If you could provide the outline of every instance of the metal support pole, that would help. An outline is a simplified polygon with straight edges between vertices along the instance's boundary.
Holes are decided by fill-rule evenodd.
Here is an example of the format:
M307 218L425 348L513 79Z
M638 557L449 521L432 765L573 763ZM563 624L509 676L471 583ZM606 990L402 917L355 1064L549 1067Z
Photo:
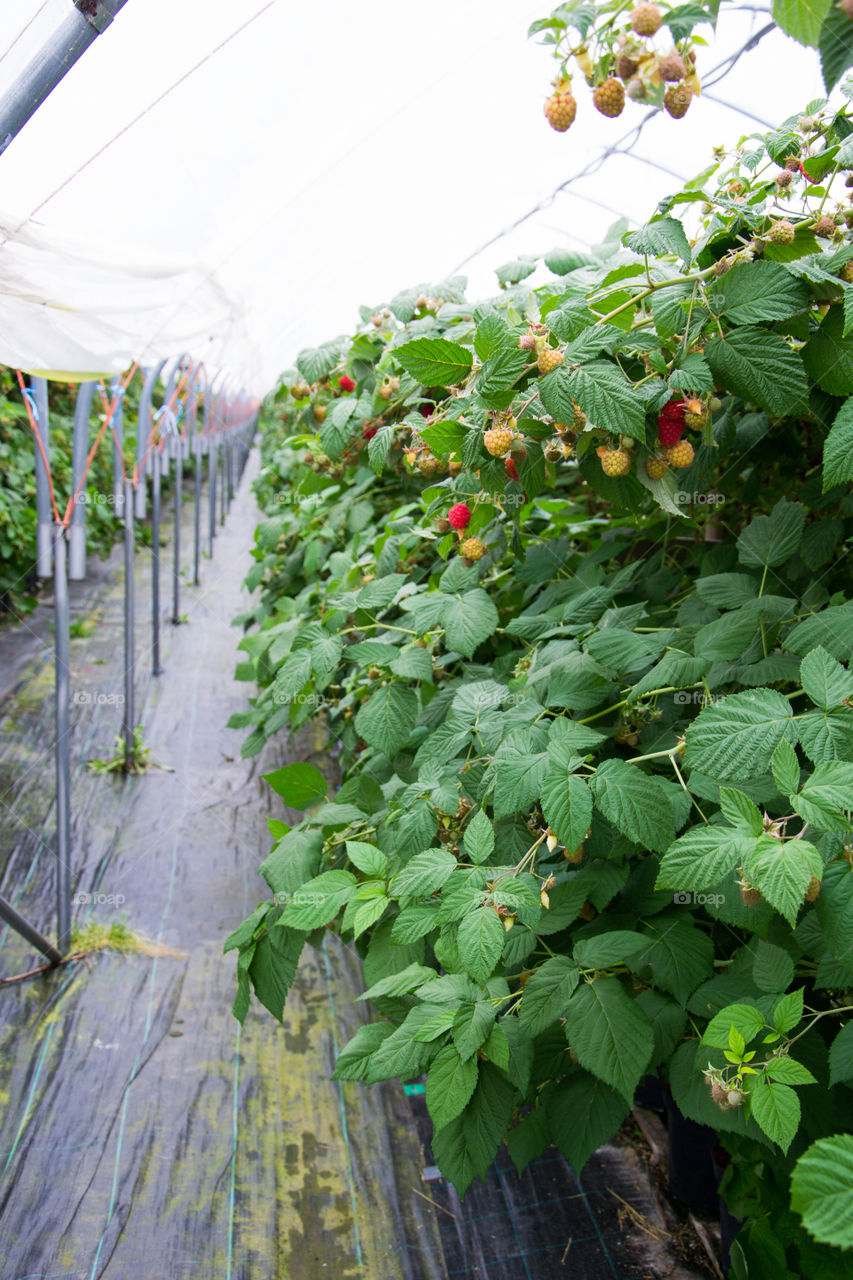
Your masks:
M117 519L122 519L124 512L125 492L123 464L123 398L121 394L121 379L117 377L112 380L109 393L111 406L116 401L116 408L112 423L113 449L113 494L114 514Z
M133 501L132 480L126 479L124 483L124 504L127 515L124 530L124 559L125 581L124 612L124 637L125 651L123 728L125 769L128 773L136 763L134 743L135 717L134 691L135 655L134 634L135 622L134 539Z
M147 451L151 421L151 401L154 388L166 361L162 360L154 367L146 370L138 410L136 453L138 482L135 499L135 515L137 519L144 519L146 515L146 488L144 480L145 471L153 466L150 456L147 465L144 461Z
M71 935L70 898L71 864L70 755L70 619L65 532L61 522L55 525L54 557L55 613L55 719L56 741L55 748L57 828L57 937L59 950L64 953L69 949Z
M52 563L54 530L49 491L48 475L39 447L35 444L35 468L37 516L36 541L37 554L36 573L39 578L51 578L53 570ZM49 421L47 380L32 378L30 383L35 397L36 423L46 456L49 461Z
M127 0L99 0L95 6L91 0L75 0L75 6L44 46L0 99L0 154L4 151L71 68L105 29L124 5Z
M61 962L63 956L54 946L24 919L6 899L0 896L0 918L29 942L55 965Z
M194 575L193 579L194 585L199 585L200 579L200 551L201 531L200 527L202 475L202 440L197 436L193 440L195 456L194 509Z
M182 458L182 440L177 436L173 445L175 461L173 570L172 597L172 625L178 625L181 620L179 610L180 586L179 578L180 562L180 529L181 519L183 463Z
M208 446L208 471L209 493L208 511L209 521L209 541L210 555L212 559L216 532L216 496L218 460L218 445L215 440L210 440Z
M221 453L222 462L221 479L220 524L224 526L227 510L227 480L226 461L228 449L227 440L223 439Z
M153 555L152 570L152 652L153 672L155 676L162 673L160 658L160 604L159 600L160 572L160 449L155 447L152 457L152 551Z
M89 446L89 425L96 384L92 381L79 383L75 410L72 455L72 494L76 494L80 485L84 483L85 467ZM83 487L72 512L68 534L68 572L70 580L83 580L86 575L86 491Z

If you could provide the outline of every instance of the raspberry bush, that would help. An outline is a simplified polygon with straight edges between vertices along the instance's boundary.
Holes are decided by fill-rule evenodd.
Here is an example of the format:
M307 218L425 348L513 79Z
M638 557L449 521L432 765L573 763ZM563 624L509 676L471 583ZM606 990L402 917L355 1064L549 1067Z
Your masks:
M526 263L502 268L497 296L472 305L459 279L400 292L385 308L365 308L357 333L301 354L268 408L258 494L267 514L258 529L238 677L258 687L232 727L249 729L245 755L321 711L337 761L334 778L303 762L282 767L267 782L301 821L270 820L274 846L260 869L271 894L227 941L239 953L236 1015L244 1018L252 992L279 1019L303 947L337 933L362 955L370 1020L339 1053L336 1078L364 1082L425 1076L436 1161L463 1193L505 1141L519 1170L554 1140L576 1169L621 1126L641 1078L659 1070L684 1115L719 1129L733 1157L723 1189L746 1223L733 1250L733 1274L821 1277L849 1274L853 1130L853 612L846 555L853 529L853 294L844 269L853 259L845 174L853 165L853 120L816 102L768 137L747 137L691 187L667 200L645 227L608 240L600 257L555 250L541 260L550 275L531 286ZM784 219L794 230L785 243L770 231Z

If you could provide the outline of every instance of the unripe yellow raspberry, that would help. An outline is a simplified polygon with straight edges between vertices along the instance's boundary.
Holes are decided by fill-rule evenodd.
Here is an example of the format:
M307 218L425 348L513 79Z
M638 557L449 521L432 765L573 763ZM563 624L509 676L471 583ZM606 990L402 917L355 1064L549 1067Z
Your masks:
M460 552L465 559L472 561L477 561L481 559L485 553L485 548L481 540L476 537L469 537L462 541L460 545Z

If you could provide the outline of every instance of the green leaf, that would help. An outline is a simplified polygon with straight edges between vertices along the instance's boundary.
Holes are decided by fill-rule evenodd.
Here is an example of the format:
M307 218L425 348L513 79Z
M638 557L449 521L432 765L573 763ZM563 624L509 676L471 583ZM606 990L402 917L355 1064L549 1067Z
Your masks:
M803 1064L787 1055L783 1055L772 1059L766 1064L765 1071L766 1075L774 1081L792 1086L814 1084L818 1082L815 1077Z
M759 837L746 853L743 864L747 877L760 891L763 897L794 926L812 875L820 878L823 871L823 862L814 846L801 839L783 840L768 835Z
M463 837L463 846L473 862L480 864L488 860L495 847L495 836L492 824L482 810L478 810L469 821Z
M611 930L586 938L582 938L574 943L574 957L577 964L585 968L596 968L601 969L620 962L635 954L643 947L644 938L634 931L622 930Z
M736 266L708 293L708 300L711 311L719 315L726 315L734 325L754 325L763 322L785 320L809 304L810 292L806 284L795 277L780 263L759 260Z
M432 1147L436 1162L441 1171L463 1196L476 1177L485 1178L506 1131L512 1112L516 1089L493 1063L481 1063L476 1089L463 1112L443 1126L433 1138Z
M798 1160L791 1176L791 1207L802 1219L804 1226L818 1241L844 1249L853 1248L853 1135L844 1133L819 1139L810 1146Z
M853 1081L853 1021L848 1021L841 1029L835 1037L829 1050L830 1087L842 1082L848 1082Z
M263 934L254 945L254 951L248 970L248 974L258 999L277 1021L282 1022L285 999L294 979L304 940L302 933L290 928L282 927L279 922L275 927Z
M813 48L817 47L822 24L829 9L831 0L773 0L772 9L773 19L779 28L802 45Z
M497 751L488 773L494 784L492 800L494 817L496 821L512 813L526 809L540 794L548 762L547 753L527 754L516 744L511 748L507 748L506 740Z
M640 440L645 439L645 411L643 402L621 371L608 361L593 361L579 368L571 369L561 366L539 382L540 397L546 409L556 421L571 422L574 411L573 400L583 409L591 425L598 425Z
M787 1034L796 1028L803 1018L804 1000L804 991L803 988L784 994L774 1007L773 1018L773 1025L780 1034Z
M525 985L518 1013L519 1021L531 1037L536 1036L564 1014L570 998L579 983L577 963L567 956L560 955L549 958L534 972Z
M804 751L815 764L852 758L853 754L853 710L847 707L832 709L826 712L815 711L807 713L799 722L799 734Z
M468 1002L456 1011L453 1028L453 1041L460 1055L465 1059L472 1057L487 1040L490 1034L498 1012L494 1005L483 999Z
M687 729L685 759L687 765L720 780L753 778L767 772L773 752L781 739L796 742L796 727L789 702L778 691L763 689L732 694L705 707Z
M358 1001L373 1000L382 996L397 996L410 993L427 982L435 978L436 974L434 969L414 961L398 972L390 974L374 983L363 993L358 997Z
M623 1122L630 1106L623 1097L595 1076L583 1071L574 1071L571 1075L561 1080L547 1101L548 1131L552 1139L569 1162L575 1174L579 1175L590 1156L613 1137Z
M794 749L786 739L782 739L777 745L771 757L771 767L774 779L781 793L787 795L794 794L799 789L800 771L799 763Z
M461 962L469 974L479 983L486 983L502 953L505 936L503 923L491 905L485 904L465 914L460 924L457 936L457 945Z
M401 871L392 879L391 888L394 896L401 898L427 897L443 886L457 866L457 862L453 855L445 849L436 848L427 850L411 859Z
M442 458L449 457L450 453L455 453L460 457L467 432L467 428L462 424L456 421L440 421L424 427L420 430L420 434L435 455Z
M309 384L317 382L331 372L339 362L346 343L345 339L338 338L315 348L303 349L296 358L296 366L298 370Z
M646 1071L654 1046L654 1036L647 1018L616 978L602 977L591 983L583 983L572 997L566 1009L567 1037L581 1065L622 1094L630 1103L638 1083Z
M847 15L839 8L831 5L822 23L818 45L824 83L827 93L831 91L845 70L853 64L853 28Z
M415 691L400 682L396 681L374 693L359 709L354 722L357 731L369 745L375 747L391 759L406 743L418 718L418 699Z
M853 392L853 335L843 336L843 310L837 306L832 306L802 352L802 361L808 373L821 389L835 396L845 396Z
M504 285L517 283L532 274L536 269L537 259L519 258L506 263L495 269L499 283Z
M312 879L294 892L280 919L284 925L307 932L332 920L344 904L348 902L356 887L356 879L351 873L343 870L329 870Z
M447 339L422 337L396 348L394 356L404 369L426 387L452 385L463 382L471 370L473 362L472 354L468 349Z
M520 1175L528 1164L537 1159L552 1142L547 1113L545 1106L541 1106L531 1112L511 1128L505 1139L507 1148L517 1171Z
M783 648L802 657L820 644L829 654L839 660L847 660L853 649L853 601L826 608L797 624L784 639Z
M584 779L568 771L568 764L556 759L548 768L542 783L541 800L543 815L550 828L567 849L574 851L584 840L592 819L593 804L592 795Z
M264 902L257 907L253 913L228 935L223 946L223 955L232 949L244 947L251 942L256 931L271 908L270 903Z
M591 785L596 807L610 821L630 840L658 852L666 850L672 842L675 835L671 808L667 794L655 779L627 762L611 759L599 765Z
M770 516L760 515L755 517L741 534L737 541L740 562L749 567L777 566L781 564L797 551L802 539L806 509L802 504L781 499L775 505Z
M674 890L678 893L702 892L713 888L731 871L741 863L746 850L753 839L741 830L713 825L694 827L673 843L663 856L657 880L657 888Z
M794 978L794 962L790 954L782 948L762 939L757 942L752 972L754 984L763 992L774 993L785 991Z
M853 480L853 401L847 400L838 412L824 444L823 459L822 486L824 493L838 484L845 484Z
M327 784L321 772L312 764L297 762L280 768L266 775L262 775L273 791L283 799L288 807L298 810L304 810L325 799L327 794Z
M429 1067L426 1085L426 1104L436 1132L464 1110L476 1087L478 1078L478 1060L475 1055L464 1061L453 1044L448 1044L441 1049Z
M637 254L657 257L672 254L678 255L686 268L691 260L691 251L684 228L680 222L670 217L656 217L639 230L630 232L623 236L623 244Z
M304 687L311 674L311 656L308 650L300 650L290 654L276 675L273 691L274 698L278 703L289 701Z
M732 825L755 836L760 835L764 829L762 816L756 805L742 792L735 788L720 786L720 805L722 813Z
M696 582L696 592L702 600L720 609L736 609L751 602L757 597L758 584L751 575L731 572L711 575L699 578Z
M366 1081L369 1070L369 1060L393 1031L392 1025L386 1021L362 1025L341 1051L337 1058L332 1076L332 1080L347 1080Z
M786 1152L795 1136L800 1120L800 1103L796 1092L787 1085L758 1080L754 1085L749 1095L752 1116L763 1131Z
M705 355L716 379L732 392L778 416L787 416L803 409L807 398L807 382L801 358L780 335L760 328L743 327L733 329L723 337L713 337L706 347Z
M383 877L387 874L388 866L388 858L382 851L375 846L367 843L355 841L346 841L347 857L361 871L365 874L374 877Z
M442 614L442 619L447 647L470 659L479 645L494 634L499 622L499 617L496 607L486 592L479 587L461 594L447 595Z
M684 912L661 915L646 923L642 950L627 958L628 968L642 977L649 971L654 985L670 993L684 1006L697 985L711 975L714 952L712 942L704 932L694 924L692 917Z
M742 1037L747 1046L765 1026L764 1017L760 1010L752 1006L741 1003L733 1003L714 1015L703 1033L701 1043L720 1049L728 1049L730 1042L730 1034L733 1027Z
M833 761L817 765L812 774L804 783L800 794L794 798L794 806L800 815L819 830L846 833L850 828L850 821L843 811L853 810L853 764L845 761Z

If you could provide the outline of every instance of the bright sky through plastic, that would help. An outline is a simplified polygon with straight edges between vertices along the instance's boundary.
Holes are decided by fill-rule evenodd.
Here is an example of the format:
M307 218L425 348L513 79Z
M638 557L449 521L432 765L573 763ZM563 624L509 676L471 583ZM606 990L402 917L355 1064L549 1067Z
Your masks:
M640 122L646 112L630 103L618 120L596 114L585 85L577 84L578 120L560 136L546 124L541 109L553 71L548 51L525 37L528 24L551 8L547 0L432 0L428 8L404 0L328 1L321 8L276 0L130 0L127 5L0 159L0 244L32 214L35 219L0 248L0 361L38 369L108 371L188 350L254 392L266 392L301 349L356 327L359 303L376 307L406 286L439 281ZM472 298L496 292L494 269L518 254L597 243L618 214L643 223L662 196L707 165L713 145L732 145L741 134L774 126L822 93L816 56L774 31L725 78L678 123L662 115L649 122L629 157L616 156L466 265ZM17 0L0 37L0 76L7 85L70 8L70 0ZM705 75L770 20L765 12L730 7L698 62Z

